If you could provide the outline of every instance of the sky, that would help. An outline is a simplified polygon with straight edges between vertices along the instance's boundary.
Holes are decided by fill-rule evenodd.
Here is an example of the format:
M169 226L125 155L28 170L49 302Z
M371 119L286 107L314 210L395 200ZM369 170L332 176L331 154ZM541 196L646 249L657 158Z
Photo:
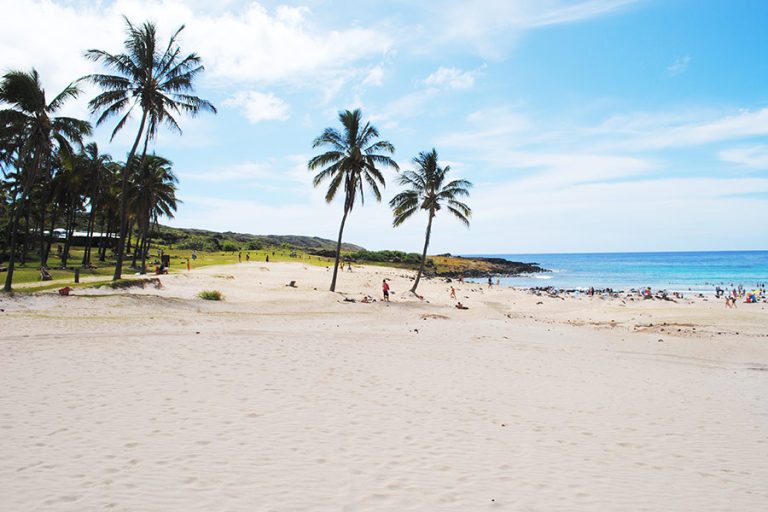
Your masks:
M196 83L196 94L214 103L220 112L181 120L182 136L162 130L152 149L173 161L182 203L170 225L259 234L292 234L337 238L343 203L324 203L324 190L313 188L306 162L318 152L311 143L326 127L339 127L338 111L358 108L396 148L395 160L406 170L417 153L435 148L452 175L475 183L467 203L474 209L469 230L449 215L436 217L429 253L505 253L740 250L768 250L768 2L761 0L538 0L350 1L308 0L292 2L229 0L0 0L0 70L36 68L50 97L77 78L103 69L82 57L90 47L120 53L125 35L123 15L136 23L155 21L163 41L182 24L181 50L199 53L207 70ZM344 240L369 248L421 252L427 217L421 213L395 229L387 202L399 189L396 172L388 169L384 201L356 205L346 225ZM129 124L110 142L114 119L99 127L94 136L101 150L124 160L139 124ZM98 92L90 86L63 113L93 120L86 103Z

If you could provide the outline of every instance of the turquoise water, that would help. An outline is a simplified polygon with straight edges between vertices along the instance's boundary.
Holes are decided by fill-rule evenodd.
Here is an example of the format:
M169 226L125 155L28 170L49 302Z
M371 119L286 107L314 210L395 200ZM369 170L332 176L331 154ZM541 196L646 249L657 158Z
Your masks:
M742 285L746 288L753 288L758 283L768 283L768 251L727 251L723 252L672 252L636 253L540 254L509 254L475 255L502 258L512 261L534 262L553 272L501 279L502 284L523 287L550 286L561 289L596 287L624 290L649 286L655 290L713 292L715 286L728 287Z

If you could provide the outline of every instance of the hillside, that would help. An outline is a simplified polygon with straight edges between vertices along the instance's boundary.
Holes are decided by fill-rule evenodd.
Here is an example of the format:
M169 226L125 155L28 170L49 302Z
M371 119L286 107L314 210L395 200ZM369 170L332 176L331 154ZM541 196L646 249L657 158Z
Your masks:
M199 229L169 227L160 225L156 237L161 244L178 249L192 249L206 251L258 250L266 247L283 246L307 250L330 250L335 251L336 245L335 241L318 237L294 235L258 235L230 232L218 232ZM359 251L362 247L348 243L342 243L342 249L346 251Z

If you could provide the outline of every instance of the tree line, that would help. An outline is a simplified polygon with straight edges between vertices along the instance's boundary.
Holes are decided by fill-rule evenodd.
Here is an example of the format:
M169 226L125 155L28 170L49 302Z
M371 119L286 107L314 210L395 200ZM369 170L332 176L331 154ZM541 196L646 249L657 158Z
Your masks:
M109 249L115 247L114 281L121 278L128 240L134 239L132 267L145 268L153 226L161 216L172 217L179 203L175 196L177 181L170 161L147 150L162 126L182 134L177 118L180 113L194 116L204 111L217 113L213 104L194 95L194 81L205 69L196 53L183 54L178 41L183 25L170 38L166 46L159 44L155 25L149 21L137 26L125 18L127 36L121 54L91 48L83 56L106 67L106 72L82 77L49 100L36 70L7 72L0 83L0 220L5 226L0 249L8 258L4 291L10 291L16 262L24 263L30 251L38 249L42 266L48 266L55 226L64 226L64 245L59 256L63 267L67 265L74 229L83 216L87 227L82 265L89 266L95 256L103 262ZM419 153L412 161L415 169L402 172L391 156L396 150L390 142L381 139L377 128L364 120L359 110L339 112L340 130L329 126L313 142L313 148L326 150L308 161L308 170L317 172L312 182L316 188L327 182L326 201L330 203L339 195L343 196L343 213L337 238L336 255L330 290L335 291L345 224L357 201L364 204L366 190L379 202L386 182L383 171L389 168L399 173L396 182L406 188L390 201L396 227L422 209L428 216L420 267L411 291L415 293L423 273L435 215L444 208L468 227L472 209L459 199L468 196L472 183L461 179L447 181L450 166L440 166L436 149ZM65 103L81 95L80 83L93 83L101 91L87 103L97 126L116 118L110 143L134 115L140 119L138 129L125 162L118 162L85 138L93 134L90 122L58 115ZM95 245L95 228L102 234Z
M196 115L202 111L217 112L211 103L193 95L194 81L204 70L199 56L193 53L183 56L178 41L183 25L170 38L167 45L161 45L153 22L135 25L125 18L127 36L121 54L93 48L85 52L85 58L101 64L108 71L81 77L51 99L47 98L37 71L10 71L4 74L0 83L0 217L5 223L2 252L8 254L4 291L11 291L16 261L24 263L34 242L38 241L42 267L48 264L55 226L64 224L65 240L60 262L66 266L73 233L78 219L86 210L87 224L83 266L93 262L93 236L96 225L101 228L97 258L104 262L109 246L114 245L116 262L113 279L121 279L129 232L136 232L132 266L145 268L152 227L162 215L171 217L177 208L176 189L177 182L170 160L148 153L148 144L156 138L161 125L181 134L176 117L180 114ZM123 129L134 114L140 118L138 129L127 158L122 163L101 152L95 142L86 142L92 131L91 123L58 114L66 102L81 96L80 83L94 83L101 91L87 103L97 127L117 117L110 141Z

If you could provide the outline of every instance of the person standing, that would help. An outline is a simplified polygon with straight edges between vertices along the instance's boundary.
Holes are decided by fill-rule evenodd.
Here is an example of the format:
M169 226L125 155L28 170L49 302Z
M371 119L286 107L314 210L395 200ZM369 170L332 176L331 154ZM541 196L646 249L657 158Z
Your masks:
M390 288L386 278L384 279L383 280L382 287L383 295L383 299L388 302L389 298Z

